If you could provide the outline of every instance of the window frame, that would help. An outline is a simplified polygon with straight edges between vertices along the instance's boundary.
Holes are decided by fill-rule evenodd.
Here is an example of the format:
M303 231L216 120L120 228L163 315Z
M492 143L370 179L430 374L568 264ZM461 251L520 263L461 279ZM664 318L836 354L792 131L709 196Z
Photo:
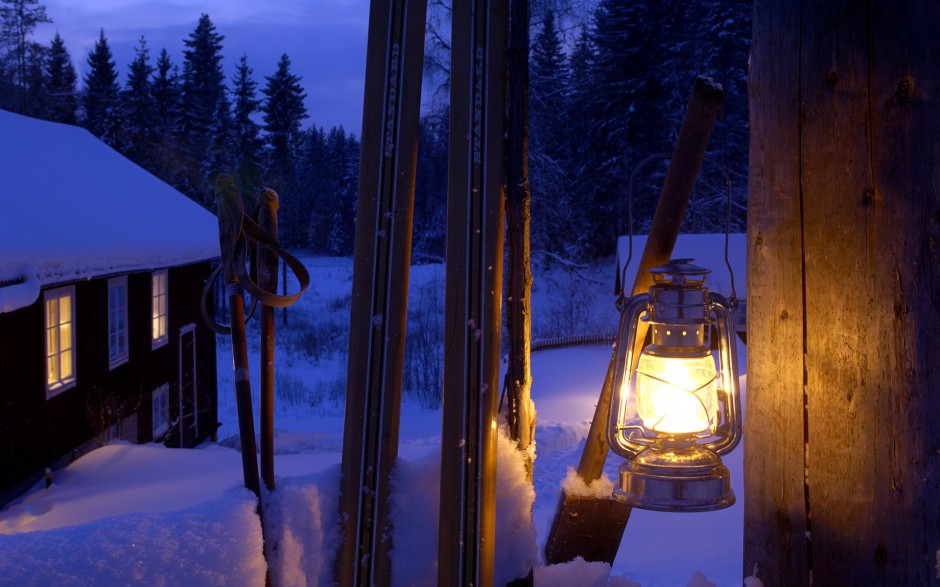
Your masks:
M166 435L169 430L169 383L164 383L152 391L151 400L151 411L152 439L155 441ZM162 423L157 424L157 399L163 397L162 406Z
M112 369L129 361L128 286L127 275L108 279L107 309L108 313L108 345L109 369ZM112 291L119 288L123 295L117 308L112 308ZM113 310L120 311L122 321L115 325L114 320L117 314ZM115 347L120 347L119 342L123 342L123 352L114 353ZM112 345L112 337L117 339L116 343Z
M43 296L43 319L45 364L44 368L46 384L46 400L50 399L77 385L77 376L75 312L76 308L75 285L69 285L61 287L45 290ZM68 322L62 322L60 318L61 300L67 297L69 301L69 318ZM70 364L70 375L61 378L62 356L67 350ZM49 301L56 301L56 322L55 326L50 326ZM68 325L69 339L69 348L62 349L62 329L63 325ZM59 374L55 381L51 381L50 361L54 356L56 361L56 368ZM55 331L56 343L56 350L50 353L50 334Z
M151 272L151 335L152 349L154 350L166 345L169 341L169 322L168 318L169 312L168 290L169 290L168 269L162 269ZM162 277L163 291L158 293L157 287ZM163 329L162 335L159 333L158 328L161 324ZM162 309L160 305L162 299Z

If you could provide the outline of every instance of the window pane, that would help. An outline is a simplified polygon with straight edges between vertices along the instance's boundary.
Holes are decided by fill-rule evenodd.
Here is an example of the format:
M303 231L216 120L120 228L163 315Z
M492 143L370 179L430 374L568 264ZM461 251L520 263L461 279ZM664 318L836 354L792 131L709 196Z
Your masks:
M46 322L47 328L55 326L58 324L58 306L57 299L51 299L46 301Z
M71 296L67 295L64 295L59 298L59 309L60 313L59 320L60 323L71 322Z
M70 378L72 375L72 355L71 351L63 351L60 355L60 376L58 379L62 380Z
M51 328L46 330L47 346L47 356L55 355L58 351L58 344L57 329Z
M50 385L55 384L59 380L58 367L58 363L57 356L54 355L47 358L47 384Z
M71 349L72 345L71 330L71 323L65 323L60 326L60 346L63 351Z

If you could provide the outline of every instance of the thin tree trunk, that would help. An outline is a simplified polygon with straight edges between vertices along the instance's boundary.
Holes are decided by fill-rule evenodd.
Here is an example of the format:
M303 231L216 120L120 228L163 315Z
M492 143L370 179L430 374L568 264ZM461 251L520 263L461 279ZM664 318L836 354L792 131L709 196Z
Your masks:
M531 334L531 293L532 283L530 239L531 206L528 172L529 106L529 27L528 0L513 0L511 4L509 63L509 95L506 218L509 271L506 314L510 348L506 384L508 391L508 419L510 434L521 451L527 451L534 441L535 419L530 393L532 380L530 356ZM532 477L532 459L527 457L526 465L529 481Z

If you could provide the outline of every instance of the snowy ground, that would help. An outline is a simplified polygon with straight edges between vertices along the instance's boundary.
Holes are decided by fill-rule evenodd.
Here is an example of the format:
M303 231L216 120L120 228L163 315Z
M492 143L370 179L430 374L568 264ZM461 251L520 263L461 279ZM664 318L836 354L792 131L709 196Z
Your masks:
M234 434L237 429L228 346L219 346L221 442L189 450L115 443L91 453L56 474L51 488L38 488L0 513L0 584L52 585L117 584L262 585L266 562L261 556L261 534L252 494L241 488L241 463ZM268 539L278 543L278 551L268 556L275 585L326 584L336 546L336 495L342 439L342 383L345 378L344 351L334 338L347 328L351 263L349 259L310 259L314 286L288 315L291 333L283 331L277 360L276 439L278 490L266 500ZM568 585L572 576L579 585L723 587L742 584L742 448L725 458L739 503L725 511L700 514L671 514L634 510L611 574L604 565L538 570L537 585ZM576 466L610 356L609 347L595 346L536 352L533 356L533 397L538 413L533 515L539 549L544 541L569 467ZM435 584L436 511L441 411L425 408L421 392L407 391L402 416L399 476L396 481L395 584ZM593 331L612 332L616 316L609 298L612 265L569 272L536 273L535 336L556 336L576 324ZM518 456L505 449L501 454L499 483L504 493L520 495L501 502L497 550L508 553L498 561L497 577L534 554L530 530L507 530L514 512L525 507L525 492L512 471ZM444 272L439 265L413 269L412 291L440 289ZM609 455L607 475L616 480L617 456ZM592 282L593 297L579 293ZM252 365L257 364L257 343L252 348Z

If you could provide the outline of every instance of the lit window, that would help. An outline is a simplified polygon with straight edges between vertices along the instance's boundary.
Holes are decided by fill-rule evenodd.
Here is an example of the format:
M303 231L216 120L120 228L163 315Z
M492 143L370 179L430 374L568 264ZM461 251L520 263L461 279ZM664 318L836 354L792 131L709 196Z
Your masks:
M168 284L168 277L166 269L152 273L152 348L157 348L164 345L168 342L168 336L167 332L168 326L167 318Z
M165 434L168 429L168 405L169 385L165 384L152 391L152 427L154 441Z
M129 358L128 345L127 318L127 276L108 279L108 317L109 363L111 368L115 367L126 362Z
M75 385L76 380L75 369L75 331L74 324L75 296L74 285L46 291L44 295L45 315L45 333L47 384L46 398L50 398Z

